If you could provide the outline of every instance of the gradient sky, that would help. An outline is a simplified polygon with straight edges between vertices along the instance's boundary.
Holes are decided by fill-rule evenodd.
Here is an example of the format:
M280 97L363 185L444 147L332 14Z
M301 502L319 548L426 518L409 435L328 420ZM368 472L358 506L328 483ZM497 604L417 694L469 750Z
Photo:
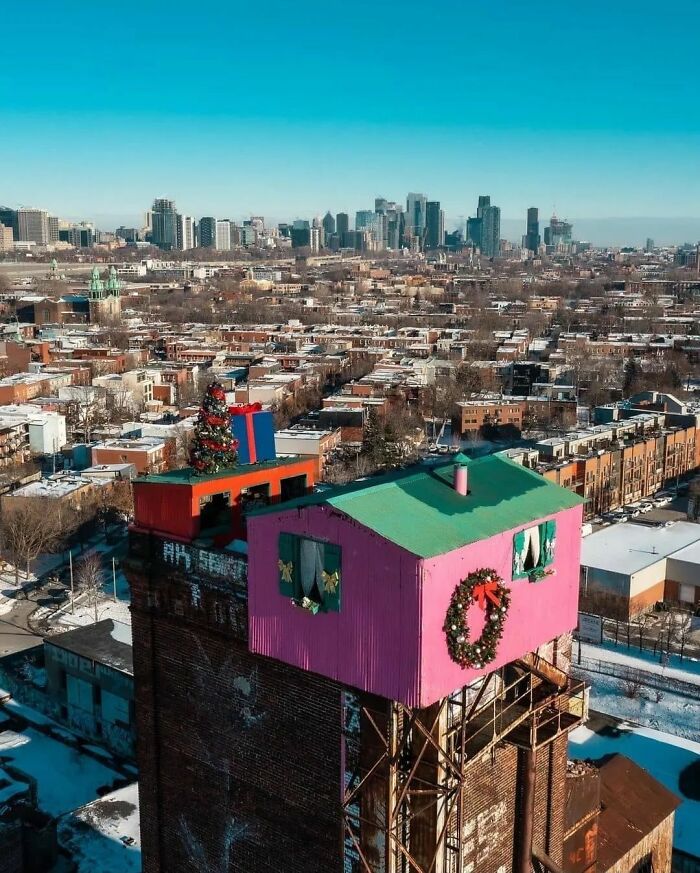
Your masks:
M67 0L35 0L31 4L11 3L3 10L0 79L0 202L41 206L65 217L137 221L154 196L172 196L183 213L238 217L254 213L282 219L372 206L375 195L402 200L410 189L440 200L451 219L474 212L478 193L489 193L505 217L520 218L530 204L571 217L700 217L699 0L617 0L540 4L512 0L475 4L462 0L438 6L417 0L305 3L144 0L135 4L76 4Z

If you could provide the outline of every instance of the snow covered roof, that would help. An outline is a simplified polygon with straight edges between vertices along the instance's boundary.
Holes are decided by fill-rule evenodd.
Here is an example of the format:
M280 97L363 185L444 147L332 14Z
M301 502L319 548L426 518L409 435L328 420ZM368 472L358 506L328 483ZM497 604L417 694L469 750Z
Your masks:
M700 526L694 523L679 521L667 526L655 527L651 525L630 522L609 526L582 539L581 565L587 567L625 575L631 575L646 567L656 564L682 549L700 541Z

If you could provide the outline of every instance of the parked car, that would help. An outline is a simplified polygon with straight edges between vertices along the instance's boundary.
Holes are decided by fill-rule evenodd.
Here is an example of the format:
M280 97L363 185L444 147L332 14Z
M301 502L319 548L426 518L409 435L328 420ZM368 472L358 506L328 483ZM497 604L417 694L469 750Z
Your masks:
M652 511L654 508L653 504L646 502L642 502L640 506L640 513L645 514Z
M641 512L640 508L632 505L625 507L625 512L627 516L631 518L635 518L639 516Z
M654 498L654 503L655 507L659 508L667 506L672 502L672 498L669 496L662 496Z

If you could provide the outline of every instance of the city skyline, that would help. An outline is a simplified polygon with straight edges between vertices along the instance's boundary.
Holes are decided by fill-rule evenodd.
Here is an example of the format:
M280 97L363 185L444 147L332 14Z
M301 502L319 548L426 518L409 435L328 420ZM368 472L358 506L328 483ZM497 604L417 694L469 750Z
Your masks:
M342 208L352 214L374 197L418 189L440 200L448 221L467 214L477 194L488 190L505 218L519 218L531 206L571 217L693 219L700 213L699 120L690 112L698 76L692 62L698 7L676 0L664 16L644 17L644 4L594 2L584 17L566 7L544 22L513 2L495 9L430 12L410 1L400 13L359 3L351 20L332 9L322 18L309 9L296 9L292 22L280 3L234 11L218 1L210 5L206 18L194 20L178 2L166 18L153 2L140 8L139 28L129 30L101 7L74 23L42 0L31 24L17 6L6 15L6 62L0 72L0 112L13 137L0 142L0 159L7 168L0 200L42 206L69 216L133 218L142 192L173 197L193 214L263 214L289 219ZM324 85L327 96L313 97L306 87L317 69L327 70L331 53L348 59ZM412 76L397 58L417 45L422 75ZM539 73L537 99L527 99L523 69ZM102 52L96 65L94 46L107 37L118 40L120 52ZM663 65L646 64L659 44L674 44ZM350 86L372 62L372 88ZM188 71L207 61L211 88ZM79 71L85 72L84 87L61 86ZM166 66L159 61L165 49L182 62ZM33 47L33 64L26 64L28 39ZM24 70L20 89L12 71ZM420 39L414 25L420 12Z

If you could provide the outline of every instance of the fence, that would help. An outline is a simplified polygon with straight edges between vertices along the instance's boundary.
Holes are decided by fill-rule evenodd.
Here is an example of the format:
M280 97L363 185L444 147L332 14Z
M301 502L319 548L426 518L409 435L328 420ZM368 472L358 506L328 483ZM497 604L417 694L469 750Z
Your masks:
M583 672L591 672L614 677L630 683L653 688L662 691L672 691L696 699L700 696L700 685L670 677L663 672L654 672L584 656L579 658L575 653L572 662L572 671L576 676L581 676Z

